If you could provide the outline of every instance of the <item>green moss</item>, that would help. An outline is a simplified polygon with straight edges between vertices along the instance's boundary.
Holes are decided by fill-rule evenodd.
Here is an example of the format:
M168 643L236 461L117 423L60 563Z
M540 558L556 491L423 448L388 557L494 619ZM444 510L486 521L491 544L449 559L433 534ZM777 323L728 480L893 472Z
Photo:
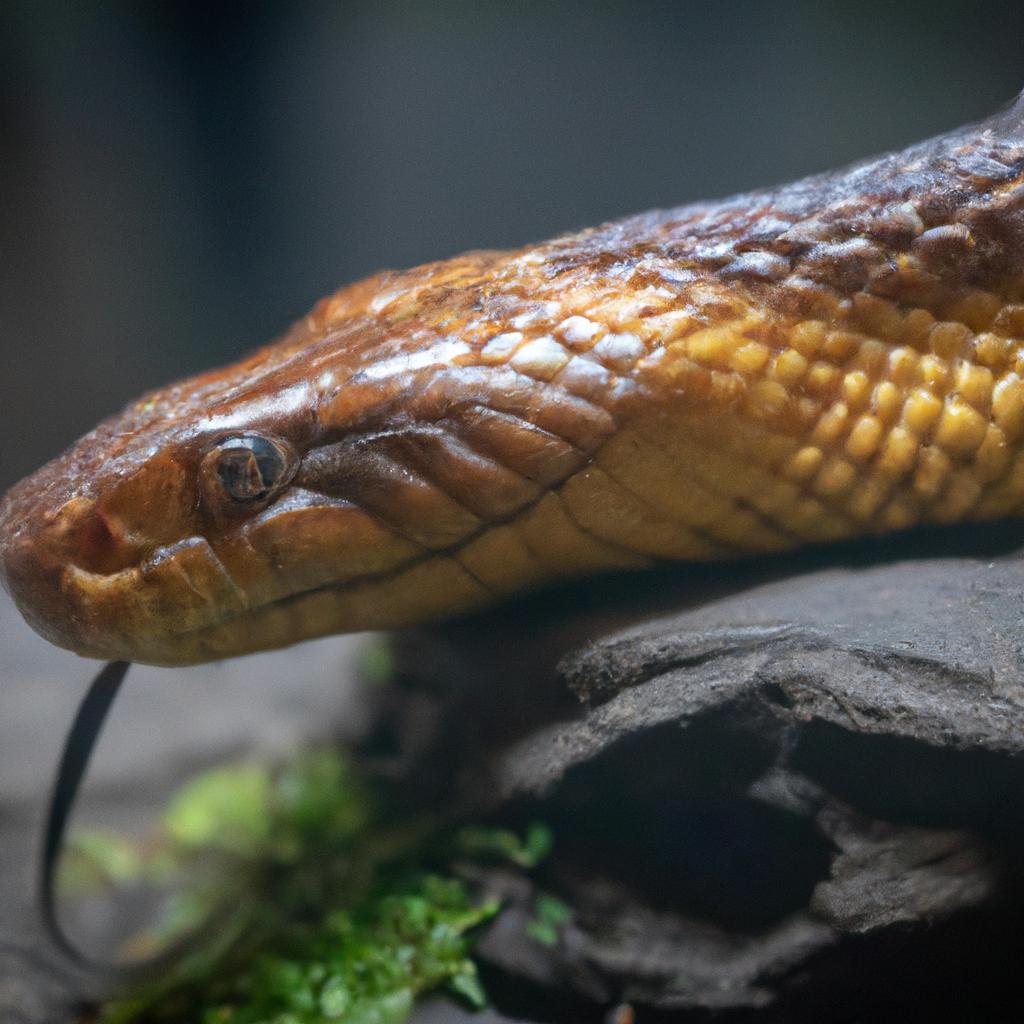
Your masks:
M158 925L134 947L145 951L183 934L212 913L217 926L164 978L100 1010L101 1024L163 1024L190 1020L207 1024L314 1024L342 1020L349 1024L397 1024L407 1019L417 995L443 986L475 1008L487 1002L471 957L472 931L498 913L498 905L475 894L455 873L454 862L500 860L532 868L551 846L551 835L543 825L531 826L523 837L505 830L470 828L449 835L426 821L387 822L373 794L337 752L323 751L299 756L278 767L249 763L216 769L187 784L170 802L157 834L137 843L99 832L78 835L65 877L79 889L98 880L163 884L189 878L193 885L169 902ZM553 904L537 907L537 923L554 931L566 918Z
M533 918L526 924L526 931L529 936L544 946L553 947L557 945L560 927L569 922L572 916L572 909L561 900L549 895L541 895L536 898L533 905Z
M457 979L456 990L463 991L463 978L475 979L475 968L468 955L467 931L496 913L495 904L475 905L460 882L426 875L406 881L399 891L377 891L352 912L335 910L318 921L290 922L279 931L262 931L258 942L249 941L243 951L232 953L177 990L160 992L143 1015L134 1007L126 1018L113 1006L102 1020L112 1022L131 1020L177 1021L194 1019L232 1024L263 1024L284 1019L300 1024L319 1024L324 1021L404 1021L417 994Z
M380 635L372 639L362 647L359 659L359 670L363 678L374 684L382 685L392 681L395 671L395 658L390 639L385 635Z
M522 837L510 830L470 826L460 829L455 837L456 845L461 852L476 859L487 860L503 860L527 869L535 867L549 853L553 840L550 829L540 823L531 823Z
M183 788L172 800L163 817L164 827L170 840L183 848L216 848L244 855L259 851L265 842L272 818L267 812L271 799L271 780L267 771L257 764L243 764L213 770L199 777Z

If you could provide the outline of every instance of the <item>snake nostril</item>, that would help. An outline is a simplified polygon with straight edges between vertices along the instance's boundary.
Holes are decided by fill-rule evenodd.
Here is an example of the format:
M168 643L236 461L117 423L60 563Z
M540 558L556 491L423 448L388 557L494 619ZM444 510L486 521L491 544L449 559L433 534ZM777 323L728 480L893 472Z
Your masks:
M114 571L118 553L118 541L107 519L101 514L93 514L77 531L78 556L76 560L82 567L92 571L103 572Z
M20 561L28 560L34 563L38 574L59 574L70 565L99 575L108 575L137 564L141 557L139 544L133 540L118 519L100 508L94 500L77 495L51 511L31 509L21 517L17 528L13 530L7 544Z
M69 551L69 560L81 568L94 573L106 575L115 573L138 563L140 552L137 545L127 540L116 521L111 519L99 509L93 509L68 531Z

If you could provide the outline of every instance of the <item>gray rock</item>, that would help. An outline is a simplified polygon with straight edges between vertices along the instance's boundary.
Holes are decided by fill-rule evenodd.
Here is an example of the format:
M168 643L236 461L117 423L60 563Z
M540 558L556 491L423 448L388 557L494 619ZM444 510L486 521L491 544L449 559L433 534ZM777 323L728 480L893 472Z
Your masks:
M898 983L872 960L899 937L903 957L925 961L941 946L973 976L979 995L1024 1010L1024 998L987 955L1024 923L1024 643L1024 564L1015 555L887 560L892 549L881 548L882 563L829 567L814 553L775 580L770 566L733 569L715 583L728 594L700 603L674 573L654 582L626 577L607 602L575 589L404 640L406 676L421 692L432 679L438 724L434 743L421 741L410 776L437 778L440 764L451 772L433 795L460 793L463 806L506 822L547 821L557 836L552 858L534 878L495 882L511 907L483 942L480 952L498 972L553 992L569 989L594 1003L771 1013L795 1020L831 985L837 992ZM535 898L552 891L575 909L556 947L541 952L526 933ZM939 972L916 1003L940 1006L951 979ZM623 630L604 624L625 605L638 621ZM568 687L584 699L575 709L553 698ZM453 763L451 750L476 752L469 763ZM531 643L525 653L515 638L526 624ZM992 946L978 947L974 928L990 933ZM683 611L650 615L657 601Z

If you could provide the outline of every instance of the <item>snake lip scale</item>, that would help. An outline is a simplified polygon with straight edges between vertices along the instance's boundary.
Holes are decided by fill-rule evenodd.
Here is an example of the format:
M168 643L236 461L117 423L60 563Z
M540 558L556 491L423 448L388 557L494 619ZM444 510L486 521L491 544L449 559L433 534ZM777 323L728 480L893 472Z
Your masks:
M994 117L898 152L784 186L631 217L511 252L474 252L400 272L384 271L327 297L278 341L230 365L146 394L8 492L0 506L0 564L5 585L30 623L49 640L91 657L174 665L233 656L334 632L397 626L457 614L559 578L675 560L722 559L937 523L991 520L1024 512L1024 101L1023 96Z

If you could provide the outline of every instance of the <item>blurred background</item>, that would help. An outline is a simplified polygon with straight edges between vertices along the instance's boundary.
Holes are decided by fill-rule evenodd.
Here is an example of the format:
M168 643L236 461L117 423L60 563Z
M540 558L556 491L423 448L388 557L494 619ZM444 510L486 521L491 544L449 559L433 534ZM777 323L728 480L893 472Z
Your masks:
M14 482L143 389L237 356L281 331L324 293L384 266L410 265L470 248L512 246L650 207L668 206L798 176L912 141L991 112L1024 86L1024 5L1018 3L821 3L817 0L652 3L639 0L576 3L440 0L434 2L144 3L44 3L0 7L0 437L0 488Z
M0 12L0 491L145 389L235 357L279 333L324 293L385 266L407 266L472 248L514 246L651 207L669 206L796 177L908 143L988 114L1024 87L1024 4L904 0L898 3L730 0L668 3L633 0L570 3L470 0L249 3L6 2ZM142 820L184 766L210 763L251 748L282 750L319 732L353 726L348 680L359 639L337 638L198 671L135 671L90 776L92 815L126 824ZM36 921L30 900L42 801L62 737L93 666L36 638L0 593L0 1010L18 1005L23 1020L55 1020L39 1000L39 985L4 948L5 936L23 942Z

